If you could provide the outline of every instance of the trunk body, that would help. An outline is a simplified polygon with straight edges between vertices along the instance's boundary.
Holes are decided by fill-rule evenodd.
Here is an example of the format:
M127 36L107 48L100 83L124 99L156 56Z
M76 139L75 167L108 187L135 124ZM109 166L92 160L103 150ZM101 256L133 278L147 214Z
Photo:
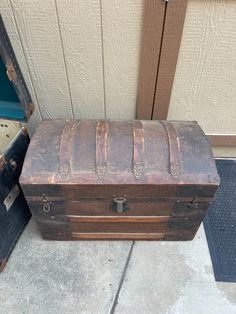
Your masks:
M207 139L203 132L196 122L166 121L112 121L104 120L100 121L92 120L52 120L42 122L31 141L22 172L20 182L34 218L37 223L43 237L47 239L63 240L84 239L129 239L152 240L192 240L207 211L209 205L219 184L219 180L213 156Z
M18 182L24 160L25 155L29 142L29 138L26 126L27 121L33 112L34 106L18 64L8 36L2 19L0 14L0 79L1 83L0 92L0 271L3 270L12 251L25 226L31 217L31 214Z

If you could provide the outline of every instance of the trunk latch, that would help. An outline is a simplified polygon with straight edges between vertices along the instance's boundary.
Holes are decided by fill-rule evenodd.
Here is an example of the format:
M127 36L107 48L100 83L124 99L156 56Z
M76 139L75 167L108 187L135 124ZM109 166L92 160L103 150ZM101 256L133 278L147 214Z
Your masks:
M115 212L121 213L125 212L129 210L129 206L126 198L124 197L114 197L112 203L112 210Z
M198 203L198 198L199 197L195 196L192 201L188 203L188 208L191 209L198 209L199 204Z
M46 194L42 194L42 208L43 212L48 213L50 212L51 208L50 202L48 200L46 196Z

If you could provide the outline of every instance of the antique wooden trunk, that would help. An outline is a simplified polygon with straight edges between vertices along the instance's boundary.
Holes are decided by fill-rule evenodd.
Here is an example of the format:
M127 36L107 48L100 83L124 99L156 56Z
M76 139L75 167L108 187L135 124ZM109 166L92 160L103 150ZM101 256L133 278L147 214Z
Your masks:
M0 15L0 272L4 267L6 262L26 224L31 216L29 209L22 192L18 181L21 171L25 155L29 142L29 138L26 126L26 122L33 112L34 107L16 59L2 20Z
M205 215L219 184L219 179L210 146L206 137L196 122L159 121L61 120L49 120L41 123L32 139L27 153L20 180L21 185L34 218L44 239L63 240L94 239L129 239L152 240L192 240Z

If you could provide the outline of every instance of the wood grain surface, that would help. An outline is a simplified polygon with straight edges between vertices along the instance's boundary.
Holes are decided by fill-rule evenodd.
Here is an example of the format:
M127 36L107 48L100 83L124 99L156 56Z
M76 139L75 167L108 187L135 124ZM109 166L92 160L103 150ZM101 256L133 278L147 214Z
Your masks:
M236 149L236 135L208 135L208 139L210 143L212 146L229 147L235 147Z
M151 119L153 107L154 98L155 94L156 83L159 61L163 28L165 10L166 6L166 2L162 0L152 1L154 0L145 0L144 3L144 7L142 23L141 44L141 53L139 67L139 80L138 89L137 112L137 119Z
M70 222L81 222L94 223L115 222L113 223L120 222L127 223L131 222L136 223L145 223L156 222L156 223L169 221L170 217L171 216L136 216L138 217L130 216L121 217L107 216L84 216L70 215L64 216L69 219Z
M72 235L72 240L122 240L160 240L164 238L164 233L81 233L73 232Z
M173 84L178 57L182 34L183 27L185 18L185 14L188 0L183 0L179 1L169 1L166 8L162 42L160 56L160 61L159 61L157 78L153 111L152 119L158 119L163 120L167 119L168 112L171 93Z

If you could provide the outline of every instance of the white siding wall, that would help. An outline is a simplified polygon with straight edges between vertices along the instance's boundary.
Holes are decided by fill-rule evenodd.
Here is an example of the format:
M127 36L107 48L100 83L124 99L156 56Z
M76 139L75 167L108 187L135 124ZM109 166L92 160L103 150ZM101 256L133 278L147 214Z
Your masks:
M0 10L31 94L36 105L36 110L31 123L34 127L41 119L61 117L96 118L111 118L126 119L135 118L142 19L144 0L0 0ZM171 100L168 118L197 120L207 133L236 134L236 0L189 0L180 52Z
M23 73L37 107L32 124L36 125L42 119L63 117L90 118L107 118L130 119L135 117L136 107L139 55L143 8L143 0L0 0L0 12L3 18Z
M168 119L180 119L197 120L207 134L236 134L236 2L232 0L189 0L178 62L169 110Z

